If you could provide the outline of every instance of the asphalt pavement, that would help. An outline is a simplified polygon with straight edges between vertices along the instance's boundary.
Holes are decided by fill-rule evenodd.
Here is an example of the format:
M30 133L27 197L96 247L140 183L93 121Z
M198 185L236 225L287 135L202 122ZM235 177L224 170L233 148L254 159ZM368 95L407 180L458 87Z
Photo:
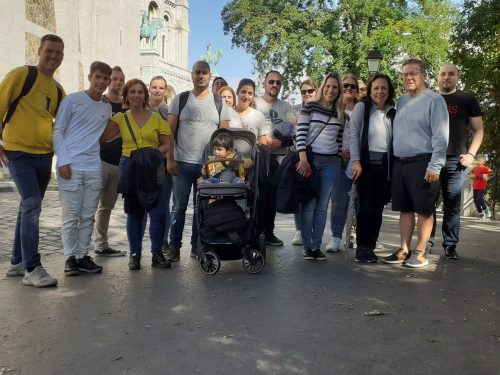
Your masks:
M174 263L171 269L151 269L148 250L143 253L143 270L130 272L127 267L128 258L94 258L104 269L103 273L65 277L60 232L60 210L57 192L47 191L41 216L40 250L45 268L60 281L57 288L39 289L23 286L20 278L6 278L18 204L17 193L3 191L0 197L0 374L301 374L306 375L341 374L500 374L500 222L463 218L458 261L444 258L439 245L431 256L431 264L423 269L409 269L396 265L355 263L353 250L330 255L326 262L302 260L302 247L290 245L294 230L292 215L277 215L276 234L286 242L284 247L267 247L267 265L261 274L251 275L245 272L240 261L223 262L221 269L215 276L207 276L200 271L197 260L189 257L189 246L182 249L180 262ZM398 215L386 209L380 240L385 248L376 252L380 256L388 254L399 246ZM112 216L110 235L112 247L128 250L123 207L120 200ZM328 243L330 232L326 229L324 243ZM184 240L190 236L188 220ZM147 238L144 249L150 249Z

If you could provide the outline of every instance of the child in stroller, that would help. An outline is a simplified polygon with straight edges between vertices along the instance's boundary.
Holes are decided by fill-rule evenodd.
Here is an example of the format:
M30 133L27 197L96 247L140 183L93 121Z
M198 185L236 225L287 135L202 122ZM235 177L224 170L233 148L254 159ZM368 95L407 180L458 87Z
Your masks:
M205 274L216 274L221 267L221 260L235 260L242 259L245 270L250 273L258 273L264 268L265 258L265 238L257 233L256 218L256 202L258 195L258 173L252 167L258 168L256 148L256 136L251 132L246 130L220 129L213 134L210 142L205 151L205 163L203 169L204 179L199 180L197 192L197 199L198 249L200 267ZM214 155L209 155L213 151Z
M233 137L227 132L220 132L212 140L213 154L208 156L208 162L201 172L204 177L201 177L198 181L198 183L203 183L207 182L214 183L241 183L245 182L245 177L246 171L254 164L250 158L243 157L241 153L234 150L234 144Z

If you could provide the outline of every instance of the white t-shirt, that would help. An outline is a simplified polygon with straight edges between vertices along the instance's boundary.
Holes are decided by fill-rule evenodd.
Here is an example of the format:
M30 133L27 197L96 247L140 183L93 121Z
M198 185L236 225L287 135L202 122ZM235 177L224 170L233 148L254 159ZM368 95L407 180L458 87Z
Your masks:
M69 164L73 170L92 172L98 172L102 170L101 164L100 153L99 139L112 115L112 109L110 103L101 100L95 101L88 96L83 90L66 96L61 103L55 122L53 137L54 148L57 159L56 167L60 167Z
M203 152L213 133L219 127L219 115L215 103L214 95L211 93L203 98L198 98L190 90L188 100L179 117L179 106L180 94L175 96L171 104L169 113L178 117L177 134L177 140L175 145L174 154L175 160L193 164L203 164ZM220 117L220 121L230 120L229 112L226 104L222 99L222 109Z
M268 135L269 131L267 127L264 115L260 112L250 107L248 112L244 115L239 114L233 110L238 119L234 121L236 126L230 125L233 127L243 128L252 131L258 139L258 137ZM234 122L231 119L231 125Z

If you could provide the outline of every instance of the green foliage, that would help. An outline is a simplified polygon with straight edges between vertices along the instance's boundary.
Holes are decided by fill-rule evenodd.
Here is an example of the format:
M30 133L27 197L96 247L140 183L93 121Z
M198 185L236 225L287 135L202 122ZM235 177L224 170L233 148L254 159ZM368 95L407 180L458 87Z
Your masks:
M498 174L500 170L500 126L498 122L500 115L500 50L499 46L500 36L500 2L496 0L487 0L479 1L464 1L462 16L457 22L452 39L453 50L451 55L453 60L459 67L461 71L461 80L464 85L464 89L472 93L479 99L483 113L483 119L485 126L485 136L481 150L482 153L487 153L490 159L489 165L494 169L497 177L492 181L494 202L500 201L500 179Z
M302 76L310 76L318 82L327 71L337 71L344 74L351 72L366 78L368 75L365 57L372 48L377 47L384 56L380 70L393 77L396 84L400 83L399 71L403 60L409 57L420 57L432 67L430 72L431 77L446 59L448 51L449 37L456 12L449 0L424 0L408 2L403 0L340 0L336 1L320 0L310 1L276 0L232 0L223 8L222 17L225 34L231 34L233 44L244 49L254 57L255 68L260 74L272 69L281 69L285 79L284 94L295 90Z

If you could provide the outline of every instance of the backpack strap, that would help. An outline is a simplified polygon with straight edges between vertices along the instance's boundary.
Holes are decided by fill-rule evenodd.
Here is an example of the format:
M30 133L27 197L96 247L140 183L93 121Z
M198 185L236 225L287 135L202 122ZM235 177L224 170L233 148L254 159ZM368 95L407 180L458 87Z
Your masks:
M58 95L57 104L54 116L57 115L58 110L61 102L62 100L62 88L60 84L56 81L57 95Z
M124 117L129 131L133 140L136 145L138 150L140 149L136 138L129 120L127 113L124 113Z
M185 91L180 94L179 101L179 110L177 122L177 126L174 133L174 139L177 143L178 134L180 125L180 115L188 100L190 91Z
M11 103L8 109L7 113L2 122L2 128L9 122L13 115L22 97L26 96L29 92L33 86L36 80L38 72L35 66L28 65L28 73L22 88L21 92L17 98ZM62 97L62 91L61 94Z
M179 111L177 123L177 126L175 130L174 137L175 141L177 141L179 129L180 127L180 116L183 109L187 103L189 96L190 91L185 91L180 94L179 101ZM223 106L222 101L222 97L217 95L214 95L214 100L215 104L218 114L219 117L218 128L220 128L220 122L222 107Z

